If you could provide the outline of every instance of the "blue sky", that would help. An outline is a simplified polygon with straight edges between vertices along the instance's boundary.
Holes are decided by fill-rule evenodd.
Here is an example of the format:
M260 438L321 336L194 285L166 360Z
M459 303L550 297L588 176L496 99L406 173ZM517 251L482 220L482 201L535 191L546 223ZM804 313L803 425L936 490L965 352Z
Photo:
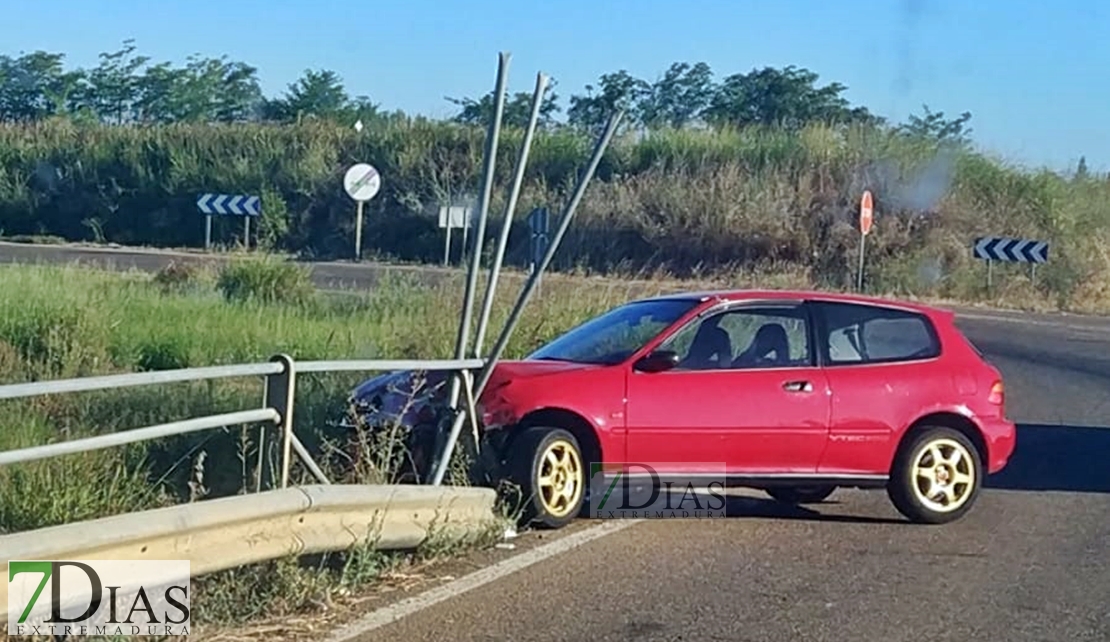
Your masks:
M0 0L0 52L11 55L36 49L65 52L71 65L92 66L99 52L114 50L125 38L134 38L140 51L156 59L183 62L188 54L226 55L258 66L265 92L278 94L306 68L329 68L340 74L351 94L366 94L387 108L447 117L453 109L443 96L479 96L493 88L498 51L511 51L509 90L531 91L537 70L555 77L563 100L606 72L623 68L640 77L655 79L673 61L706 61L719 77L763 66L799 65L848 86L848 99L899 121L925 104L952 115L969 109L977 144L1011 162L1067 170L1084 154L1091 170L1110 171L1110 8L1093 0L1070 0L1056 4L1039 0L846 0L828 1L658 0L498 0L377 2L221 0L54 0L45 3L22 0Z

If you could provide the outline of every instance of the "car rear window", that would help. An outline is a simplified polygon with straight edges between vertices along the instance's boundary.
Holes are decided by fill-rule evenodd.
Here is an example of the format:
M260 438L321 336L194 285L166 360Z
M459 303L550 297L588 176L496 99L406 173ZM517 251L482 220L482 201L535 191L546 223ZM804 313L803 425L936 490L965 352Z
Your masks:
M823 303L819 306L822 311L827 334L826 353L827 362L831 364L872 363L906 361L932 358L940 355L940 347L935 330L927 318L917 313L876 306L840 303Z
M932 355L933 338L923 319L915 316L905 316L900 318L878 318L865 322L862 327L863 342L866 347L868 359L881 361L907 359L925 352Z

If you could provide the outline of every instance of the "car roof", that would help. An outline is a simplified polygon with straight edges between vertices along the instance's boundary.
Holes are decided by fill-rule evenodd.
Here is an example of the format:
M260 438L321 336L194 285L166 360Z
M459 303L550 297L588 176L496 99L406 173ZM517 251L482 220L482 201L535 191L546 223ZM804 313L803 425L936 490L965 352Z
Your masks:
M953 314L949 310L921 303L873 296L813 290L736 289L722 290L681 291L639 299L639 301L694 300L701 302L712 300L723 302L757 302L800 301L804 300L847 303L894 308L917 312L931 316L936 315L947 316Z

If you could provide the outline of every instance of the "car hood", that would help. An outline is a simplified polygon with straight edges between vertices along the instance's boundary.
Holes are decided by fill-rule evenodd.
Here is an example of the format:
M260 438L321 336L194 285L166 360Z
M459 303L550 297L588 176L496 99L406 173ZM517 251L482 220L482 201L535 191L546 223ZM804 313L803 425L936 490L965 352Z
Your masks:
M577 371L595 369L602 366L594 364L587 364L562 361L542 360L520 360L516 361L503 361L498 363L494 370L490 383L513 380L528 379Z
M432 426L439 422L449 405L451 371L423 371L408 370L388 372L371 378L355 387L348 399L350 409L368 425L392 425L398 422L410 426ZM503 361L498 363L482 396L482 400L488 399L507 383L539 378L601 367L597 365L565 362L532 360L534 361ZM356 426L349 417L343 421L346 427Z
M369 401L375 395L409 395L415 389L437 396L446 393L444 384L450 379L451 371L394 371L376 376L361 383L352 392L352 399ZM494 387L509 381L528 379L601 367L597 365L558 361L536 360L510 360L498 362L490 379L489 387Z
M405 392L411 389L416 371L394 371L381 374L366 380L355 387L351 394L354 399L365 399L374 394L389 392ZM429 372L425 379L436 377L437 383L444 378L435 376L441 373Z

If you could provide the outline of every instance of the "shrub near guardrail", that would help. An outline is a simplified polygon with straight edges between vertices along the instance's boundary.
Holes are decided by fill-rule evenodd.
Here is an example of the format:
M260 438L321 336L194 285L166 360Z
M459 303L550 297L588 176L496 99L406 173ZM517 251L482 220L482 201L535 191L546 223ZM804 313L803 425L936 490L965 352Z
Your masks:
M773 130L653 132L642 140L618 140L607 153L554 267L695 274L713 271L796 274L807 283L837 288L853 284L857 243L854 214L863 188L876 193L876 230L869 240L867 284L874 290L972 299L984 296L983 266L970 258L970 240L977 235L1011 235L1051 242L1051 260L1039 270L1036 289L1027 283L1024 266L1000 266L999 286L1018 288L1013 298L1048 297L1053 303L1078 305L1110 298L1110 259L1101 249L1110 239L1110 183L1100 178L1066 180L1050 173L1026 171L970 151L943 152L935 145L860 129L843 132L815 126L796 133ZM439 261L444 237L436 225L435 208L446 193L473 193L479 183L483 131L458 125L417 120L367 128L362 133L334 124L137 127L133 128L79 127L60 121L25 127L0 126L0 228L6 234L51 234L70 239L102 239L128 244L201 246L204 225L194 206L197 193L211 191L261 194L264 212L257 230L261 244L322 256L349 256L353 206L339 187L343 170L354 161L373 161L383 173L382 193L368 204L364 251L407 260ZM523 216L534 204L559 208L588 156L592 140L569 132L538 134L526 176L508 260L520 266L528 262L528 238ZM502 139L492 213L499 216L521 133L507 128ZM236 239L242 222L217 217L217 237Z

